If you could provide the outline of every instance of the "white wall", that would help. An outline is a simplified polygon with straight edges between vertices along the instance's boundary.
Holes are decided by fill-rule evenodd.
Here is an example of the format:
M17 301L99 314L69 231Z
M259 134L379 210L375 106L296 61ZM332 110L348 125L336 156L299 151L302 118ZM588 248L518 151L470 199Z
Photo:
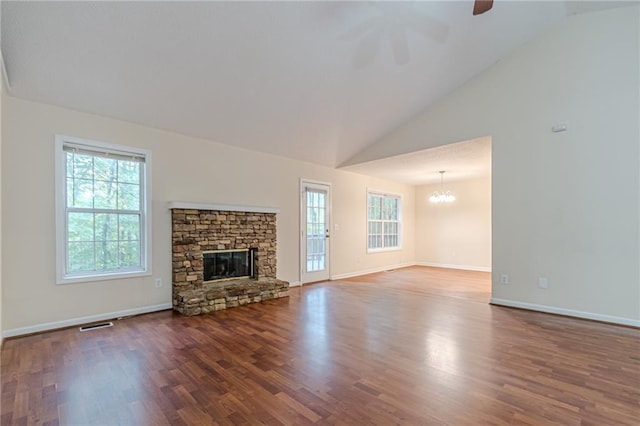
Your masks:
M493 301L501 303L640 326L640 226L639 127L640 106L639 9L635 5L571 17L563 24L529 43L384 138L353 161L366 161L487 135L492 135L492 241ZM551 133L551 126L558 122L568 123L568 132ZM539 276L549 277L549 289L538 288ZM503 272L510 275L510 285L500 285L498 279Z
M171 265L169 200L264 206L281 208L278 217L278 277L293 282L299 281L299 178L306 178L333 183L333 222L341 228L332 235L332 275L344 275L414 263L413 187L265 154L258 153L107 118L5 96L3 113L2 198L2 236L5 249L2 254L3 265L5 336L42 328L42 324L57 325L66 320L171 304L170 289ZM55 285L54 178L54 137L57 133L152 150L153 277L61 285ZM375 187L402 194L405 209L404 250L366 255L366 187ZM155 277L162 277L165 287L157 290L152 282Z
M456 197L456 201L449 204L433 204L427 200L434 191L441 189L439 184L417 186L415 194L415 230L416 262L422 265L484 271L490 271L491 267L491 181L490 176L451 182L445 181L445 190L450 190Z
M2 169L2 152L3 148L2 139L2 123L3 121L2 106L7 88L5 86L5 75L2 54L0 50L0 224L2 220ZM3 327L3 311L2 307L3 303L2 266L2 248L3 244L2 237L2 228L0 225L0 348L3 341L3 333L2 335Z

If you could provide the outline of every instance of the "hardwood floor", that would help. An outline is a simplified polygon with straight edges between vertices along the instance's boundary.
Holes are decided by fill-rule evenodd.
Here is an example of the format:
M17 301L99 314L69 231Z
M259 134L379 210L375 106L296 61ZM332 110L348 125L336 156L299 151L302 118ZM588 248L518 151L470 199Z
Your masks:
M489 274L414 267L391 272L291 289L291 297L190 318L167 311L114 321L115 327L80 333L76 328L7 340L2 351L1 425L42 424L229 425L234 424L449 425L508 424L537 425L637 425L640 414L640 330L488 305Z

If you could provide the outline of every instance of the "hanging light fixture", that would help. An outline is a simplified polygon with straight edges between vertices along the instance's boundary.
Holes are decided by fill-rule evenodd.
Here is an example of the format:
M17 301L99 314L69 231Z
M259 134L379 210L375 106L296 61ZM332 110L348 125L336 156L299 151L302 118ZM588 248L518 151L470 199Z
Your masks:
M441 188L439 191L435 191L429 198L430 203L450 203L456 200L454 195L449 191L444 192L443 185L443 179L445 171L439 171L441 178Z

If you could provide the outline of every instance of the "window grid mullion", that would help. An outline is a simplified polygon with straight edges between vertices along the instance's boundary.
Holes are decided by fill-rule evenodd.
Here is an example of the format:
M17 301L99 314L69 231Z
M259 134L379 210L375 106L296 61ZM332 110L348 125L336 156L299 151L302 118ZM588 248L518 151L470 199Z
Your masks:
M119 200L120 196L119 177L119 161L116 161L116 173L115 177L116 195L116 208L120 207Z
M96 213L101 214L99 213L112 214L134 214L139 215L143 212L139 210L128 210L106 209L100 209L82 208L78 207L74 208L69 206L67 209L68 212L85 213Z
M96 229L95 231L96 225L96 214L94 213L92 214L93 240L92 242L93 246L93 255L94 259L93 264L93 269L94 271L98 268L96 268L97 262L97 257L96 236Z
M95 272L97 262L96 247L95 220L95 194L96 190L95 186L96 178L95 161L95 157L92 157L92 189L94 196L92 199L92 204L93 210L92 208L93 224L93 243L92 241L93 247L93 269Z
M117 253L116 264L119 269L121 267L120 250L120 245L121 241L120 234L120 215L117 215L116 220L116 229L117 235L116 233L117 249Z

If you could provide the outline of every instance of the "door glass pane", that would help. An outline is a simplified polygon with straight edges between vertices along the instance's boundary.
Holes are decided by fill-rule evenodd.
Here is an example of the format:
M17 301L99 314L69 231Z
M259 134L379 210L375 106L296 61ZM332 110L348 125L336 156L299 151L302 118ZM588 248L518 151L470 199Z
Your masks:
M326 192L311 189L307 189L306 193L307 211L307 222L306 226L307 232L307 254L307 263L306 268L307 272L313 272L325 270L326 252L325 240L326 224Z

